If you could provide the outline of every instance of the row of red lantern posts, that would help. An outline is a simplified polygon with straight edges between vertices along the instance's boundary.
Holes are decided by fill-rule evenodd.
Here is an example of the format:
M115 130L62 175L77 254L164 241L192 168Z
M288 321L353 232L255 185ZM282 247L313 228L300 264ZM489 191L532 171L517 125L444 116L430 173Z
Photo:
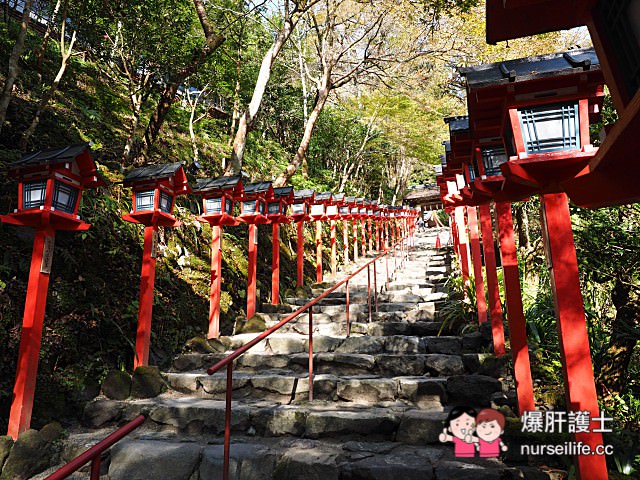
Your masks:
M535 194L540 196L542 233L554 297L564 378L567 411L589 411L591 420L589 432L575 432L575 440L590 445L593 450L603 442L597 427L599 412L567 197L563 190L563 183L579 174L598 151L591 145L589 127L598 117L602 104L604 81L594 49L580 49L562 53L522 59L463 69L461 73L466 76L468 117L449 117L450 142L445 143L446 151L437 179L446 208L450 212L454 246L465 280L474 272L479 322L486 322L490 315L495 355L505 354L503 321L496 268L492 208L499 235L499 250L503 271L511 350L520 415L535 408L534 398L511 209L511 202L525 201ZM578 455L575 469L582 478L607 479L606 461L602 455ZM488 313L483 276L483 262L485 267L488 298Z
M256 182L243 185L242 176L227 176L214 179L198 179L195 188L190 188L182 163L146 166L130 171L122 183L132 189L132 211L122 217L127 221L144 225L144 240L134 367L148 364L159 227L177 227L182 224L173 214L176 196L193 192L203 197L203 213L197 218L212 225L211 281L208 338L217 338L220 334L220 301L222 278L222 228L247 223L249 229L247 307L247 318L256 312L258 224L271 224L273 229L272 282L271 300L274 305L279 302L280 224L294 221L298 223L297 258L297 286L303 285L304 237L303 222L316 221L317 282L322 282L322 222L329 220L331 224L331 271L335 276L337 267L335 228L336 219L344 222L345 263L349 263L347 220L353 220L354 261L358 254L357 223L361 228L360 243L362 256L366 254L366 231L369 239L368 248L372 250L372 221L376 227L376 250L385 249L414 227L417 211L402 207L388 206L358 198L328 193L317 194L311 190L295 192L292 187L273 188L270 182ZM29 428L31 418L47 293L53 255L55 230L81 231L91 227L77 215L84 188L105 186L106 182L96 168L88 143L27 154L9 166L9 173L18 179L18 203L14 212L0 217L4 223L36 228L25 307L16 378L9 422L8 434L14 438Z

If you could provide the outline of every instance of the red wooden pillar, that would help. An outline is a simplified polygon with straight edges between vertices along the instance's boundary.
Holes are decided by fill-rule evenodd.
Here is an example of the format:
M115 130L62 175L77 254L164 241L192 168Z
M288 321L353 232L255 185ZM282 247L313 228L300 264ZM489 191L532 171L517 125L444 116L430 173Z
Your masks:
M362 257L366 257L366 241L367 243L365 225L365 220L363 217L360 222L361 226L361 251Z
M157 226L145 226L140 291L138 324L136 336L136 355L134 361L134 369L140 366L144 366L148 365L149 350L152 316L156 262L157 234Z
M8 433L15 441L20 433L29 429L31 420L37 373L50 272L50 265L55 235L55 230L46 228L38 228L35 234L23 320L16 375L9 420Z
M304 266L304 241L303 222L297 222L297 286L299 287L303 285L304 281L304 274L303 270Z
M479 207L480 220L482 235L482 240L486 273L488 297L490 315L493 327L493 322L502 325L503 319L496 264L496 259L494 247L494 242L491 210L490 205L486 204Z
M478 315L478 319L481 324L488 320L487 313L487 305L486 301L483 276L481 251L480 247L476 207L470 207L467 207L467 213L469 225L469 232L471 247L474 275L477 305Z
M330 224L330 235L331 257L331 274L335 277L337 270L337 252L336 229L336 221L331 219Z
M526 331L526 326L522 303L517 256L514 237L513 222L510 203L496 203L496 212L500 235L500 243L505 291L510 331L511 354L513 358L519 413L529 410L534 410L535 406ZM502 331L501 324L499 330Z
M321 221L316 221L316 238L315 236L316 244L316 280L319 284L323 281L322 262L322 228Z
M348 222L345 218L345 220L343 220L343 239L344 261L344 265L348 265L350 260L349 259L349 249L348 240L349 236L348 233Z
M380 253L380 224L381 220L377 217L374 221L374 224L376 232L376 251Z
M249 236L248 269L247 305L247 318L253 317L256 311L257 278L257 260L258 228L256 224L248 224Z
M545 244L554 300L563 370L567 411L590 411L591 420L600 416L591 358L588 335L580 286L578 268L567 196L563 193L540 195L543 239ZM607 479L606 457L595 455L577 455L577 468L580 479ZM575 433L575 441L587 444L594 450L596 446L603 443L602 434L593 431L599 429L600 422L592 420L590 431Z
M357 233L358 227L358 221L357 219L353 219L352 231L353 235L353 239L354 253L353 258L354 256L354 262L358 262L358 231Z
M463 278L466 282L469 277L470 270L468 241L467 238L465 218L465 207L455 207L455 217L456 235L459 257L461 268Z
M221 289L222 243L222 226L212 226L211 268L210 304L208 338L218 338L220 335L220 307Z
M368 239L368 247L369 251L373 251L373 244L372 225L372 219L368 217L367 221Z
M273 223L272 226L273 247L272 254L272 275L271 298L271 303L276 306L279 302L279 280L280 258L280 227L279 223Z

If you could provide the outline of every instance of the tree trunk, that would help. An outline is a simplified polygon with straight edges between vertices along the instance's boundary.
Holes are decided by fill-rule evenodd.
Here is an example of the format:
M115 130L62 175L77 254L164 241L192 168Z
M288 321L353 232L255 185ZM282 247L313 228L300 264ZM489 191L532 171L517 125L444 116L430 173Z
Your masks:
M37 69L40 73L42 67L47 45L53 29L52 26L53 26L61 6L61 0L57 0L46 30L44 35L43 40L40 46L36 52L37 57L36 66L37 64Z
M331 89L326 82L318 91L318 95L313 109L306 124L304 134L295 156L289 164L273 183L275 188L284 186L296 172L306 155L315 125L325 104Z
M195 53L191 62L188 66L179 71L172 74L159 99L156 110L150 119L145 131L140 154L137 163L141 163L148 154L158 137L163 124L170 109L174 101L178 88L188 77L197 72L202 63L224 42L225 38L221 35L215 33L207 15L203 0L193 0L206 40L205 44L199 51Z
M518 235L518 244L519 248L529 251L530 247L529 225L527 212L524 204L514 204L514 216L515 224Z
M129 129L129 133L122 156L122 162L125 166L132 154L135 140L136 132L138 128L142 104L142 94L136 94L134 93L129 96L132 104L132 120Z
M60 45L61 53L61 64L58 72L51 86L40 101L38 108L32 121L28 128L25 130L19 143L19 148L24 151L26 148L31 137L35 131L40 121L42 114L57 91L62 78L66 70L68 61L72 54L74 44L76 40L77 30L73 32L68 46L68 50L65 51L65 46L64 42L65 34L65 25L66 15L63 15L63 21L61 29L61 41Z
M290 19L285 19L283 26L273 43L263 58L250 103L240 118L237 131L234 139L230 165L231 171L235 174L239 174L242 169L242 162L248 134L254 127L257 114L261 104L271 73L274 62L291 33L294 25Z
M24 7L20 30L10 57L8 67L8 73L0 100L0 131L1 133L5 120L8 107L10 102L14 84L20 73L20 58L24 49L25 39L31 12L32 0L26 0Z
M600 370L597 374L597 380L596 384L600 386L605 401L611 400L613 396L622 392L627 384L629 366L637 341L633 331L640 326L640 297L637 291L630 286L632 279L625 275L619 274L616 278L612 294L612 299L617 311L615 320L613 322L609 346L603 356Z

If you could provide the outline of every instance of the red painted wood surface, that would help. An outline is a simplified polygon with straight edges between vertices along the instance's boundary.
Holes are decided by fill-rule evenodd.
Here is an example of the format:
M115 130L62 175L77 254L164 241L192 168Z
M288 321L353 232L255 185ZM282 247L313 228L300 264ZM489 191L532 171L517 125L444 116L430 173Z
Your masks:
M469 227L469 231L475 284L476 296L476 302L478 313L478 322L483 323L488 320L487 309L487 304L484 285L481 252L479 237L478 226L477 211L476 207L467 207L467 212Z
M303 222L297 222L297 255L296 253L297 261L297 287L302 286L304 282L304 274L303 270L304 266L304 239Z
M366 257L366 244L367 242L365 224L365 220L364 218L360 220L361 232L361 253L362 257Z
M257 236L258 232L258 228L256 224L249 224L248 228L249 232L248 271L247 303L247 310L246 314L247 318L253 317L256 311L257 278L257 245L258 241Z
M136 355L134 359L134 369L140 366L144 366L148 365L149 350L153 304L156 263L154 238L157 234L158 226L145 226L140 289L138 323L136 335Z
M279 275L280 267L280 227L279 223L273 223L272 226L272 274L271 297L271 303L276 306L279 302L279 285L280 279Z
M354 219L352 223L353 245L353 258L354 262L357 262L359 257L358 252L358 228L357 223L358 223L357 219Z
M377 217L374 221L376 234L376 251L380 253L380 241L381 237L380 233L380 222L381 222Z
M492 221L490 205L487 204L479 206L480 223L482 234L482 241L486 273L489 309L491 319L502 324L503 318L497 273Z
M526 325L523 311L517 255L514 236L512 212L510 203L496 203L496 211L500 234L500 244L506 300L509 321L511 354L513 358L519 413L529 410L534 410L535 406L528 346L526 334Z
M580 286L578 268L567 196L563 193L541 195L541 215L543 222L543 233L548 261L551 265L551 281L555 307L563 369L567 411L589 411L592 419L600 416L590 352L589 341ZM599 478L608 479L605 457L596 455L579 455L577 459L578 475L582 480ZM599 428L600 422L592 421L590 431L586 433L575 433L575 440L590 445L592 449L603 443L602 434L592 431Z
M210 304L208 338L218 338L220 335L220 308L221 289L222 245L222 234L223 228L219 226L212 226L211 266Z
M337 251L336 228L336 221L331 219L330 224L330 236L331 258L331 272L332 276L335 276L337 272Z
M466 230L465 213L465 207L455 207L455 221L457 236L457 242L459 253L460 266L461 268L463 278L466 284L469 277L470 271L470 256L467 233Z
M372 225L372 219L370 218L368 219L367 220L368 242L368 247L369 251L373 251L373 244Z
M29 277L18 358L17 369L9 420L8 435L15 440L19 434L29 429L31 420L38 365L49 280L50 274L41 272L43 264L43 255L47 241L52 248L55 235L55 230L44 228L36 230L33 246Z
M343 238L344 260L344 265L348 265L350 261L349 258L349 239L348 224L347 220L343 220Z
M322 256L323 252L322 237L322 226L321 221L316 221L316 234L315 238L316 246L316 281L320 284L323 280L323 273Z

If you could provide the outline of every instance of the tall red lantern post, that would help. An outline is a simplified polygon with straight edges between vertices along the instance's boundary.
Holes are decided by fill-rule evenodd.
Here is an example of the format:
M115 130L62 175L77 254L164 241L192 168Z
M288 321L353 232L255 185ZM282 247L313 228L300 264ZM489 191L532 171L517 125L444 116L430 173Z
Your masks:
M257 279L258 228L258 224L267 224L269 221L266 215L266 198L273 198L273 188L270 182L267 181L263 182L257 182L245 185L243 195L238 199L241 203L241 212L237 219L248 224L248 272L247 295L247 303L246 314L247 318L253 317L256 311Z
M322 258L323 254L322 233L322 222L327 220L327 206L332 203L332 196L331 192L325 192L323 193L316 193L314 201L311 205L311 211L310 216L316 223L316 233L315 237L316 247L316 281L320 284L323 280L323 267Z
M172 164L150 165L135 169L128 173L124 179L123 183L125 187L132 187L132 211L122 216L125 221L145 225L139 304L138 321L134 367L148 365L154 291L156 261L158 242L158 227L177 227L182 224L172 214L176 195L191 193L181 161Z
M315 194L314 190L303 190L299 191L294 191L294 199L291 208L290 218L297 224L297 252L296 256L297 262L297 287L303 286L304 281L304 236L303 225L305 221L310 221L311 217L309 216L310 204L314 202Z
M78 215L83 189L104 186L105 182L98 172L88 144L84 143L57 149L43 150L26 154L19 160L8 164L8 174L18 180L18 196L17 209L7 215L0 216L0 220L7 224L35 228L35 235L31 261L15 381L7 434L15 440L19 434L29 429L31 420L48 287L54 250L55 230L80 231L86 230L91 226L82 221Z
M487 111L489 103L496 104L501 116L502 134L507 148L508 160L499 166L507 182L526 186L540 192L543 234L554 297L568 411L589 411L591 420L590 431L575 433L575 439L589 445L593 449L602 444L602 438L596 418L600 417L581 293L567 198L562 189L562 182L577 176L594 157L597 151L590 143L589 121L597 118L603 95L603 78L594 49L578 49L567 52L470 68L463 71L467 78L467 85L480 109ZM577 455L576 466L580 478L607 478L606 458L595 455Z
M370 200L362 199L361 205L359 209L360 222L361 238L361 253L362 257L366 257L367 248L366 244L367 244L366 220L368 217L368 209L370 204Z
M277 188L273 190L274 193L273 198L268 199L267 204L267 217L272 226L272 275L271 298L271 303L276 306L279 302L280 264L280 224L291 222L287 216L287 208L294 198L293 187L288 186Z
M240 223L235 217L235 203L234 198L242 195L243 191L241 176L225 176L214 179L198 179L193 191L203 197L203 213L197 220L209 223L212 229L211 264L210 307L208 329L208 338L218 338L220 334L220 306L222 275L222 235L224 226L235 226Z
M360 209L364 200L363 198L355 198L350 209L350 216L353 222L352 226L353 244L353 253L354 261L357 262L359 257L358 230L358 224L361 217L360 214Z
M367 210L367 226L369 242L369 251L374 251L374 246L376 247L375 250L378 251L379 247L375 245L373 233L375 226L376 213L378 204L378 201L372 200Z
M337 250L336 227L336 221L341 218L340 212L345 196L343 193L332 194L332 201L329 205L328 203L326 212L330 222L330 246L331 260L330 264L331 268L331 274L334 278L337 273Z
M345 197L343 203L339 209L341 219L343 223L343 243L344 259L345 265L348 265L350 261L349 244L349 229L348 220L352 219L351 210L355 203L355 197ZM355 257L353 259L355 262Z

